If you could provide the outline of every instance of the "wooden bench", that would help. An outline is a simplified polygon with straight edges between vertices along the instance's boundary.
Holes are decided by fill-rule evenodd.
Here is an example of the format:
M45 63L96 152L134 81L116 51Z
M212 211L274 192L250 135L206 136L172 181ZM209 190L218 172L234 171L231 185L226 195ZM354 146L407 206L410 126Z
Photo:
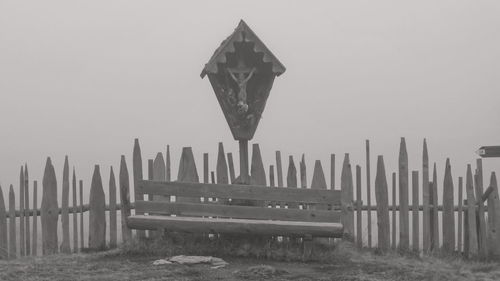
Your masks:
M142 180L137 183L141 194L145 194L183 197L190 197L201 202L192 203L136 200L135 211L146 215L133 215L127 218L128 228L150 230L165 229L169 231L184 232L255 234L312 237L342 237L343 228L340 222L340 213L337 208L340 204L340 191L334 190L319 190L240 185L189 183L182 182L163 182ZM273 208L254 206L225 205L212 203L202 202L201 197L208 198L254 200L268 202L291 202L304 204L308 206L319 205L318 208L301 209Z

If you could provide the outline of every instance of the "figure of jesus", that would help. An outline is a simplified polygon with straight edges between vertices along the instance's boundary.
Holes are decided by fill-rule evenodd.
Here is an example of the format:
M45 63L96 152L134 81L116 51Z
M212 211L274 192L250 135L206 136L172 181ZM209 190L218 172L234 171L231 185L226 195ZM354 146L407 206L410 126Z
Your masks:
M237 105L238 109L238 113L242 114L248 112L247 95L247 91L246 89L248 81L251 79L256 70L256 67L250 68L246 67L245 63L240 59L238 62L237 68L231 69L227 69L232 79L235 81L239 88L238 97L237 95L238 100Z

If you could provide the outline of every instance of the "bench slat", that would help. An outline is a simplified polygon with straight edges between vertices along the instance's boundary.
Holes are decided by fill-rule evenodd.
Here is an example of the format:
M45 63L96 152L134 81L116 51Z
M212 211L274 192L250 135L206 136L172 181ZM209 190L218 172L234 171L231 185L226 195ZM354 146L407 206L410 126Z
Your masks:
M340 222L340 212L337 211L288 209L244 206L228 205L210 204L176 203L153 201L136 201L136 210L145 213L149 213L169 215L172 214L186 216L209 216L254 219L277 220L291 221L322 222Z
M227 198L249 200L278 201L286 202L309 203L340 205L340 191L336 190L287 189L276 187L269 187L245 185L215 184L196 183L184 182L164 182L143 180L138 183L140 192L149 194L160 195L171 195L187 197L206 197Z
M136 215L128 218L128 227L136 229L147 229L152 230L164 228L170 231L191 232L216 233L260 234L265 235L284 235L288 236L295 235L299 236L310 235L317 237L342 237L342 225L338 223L299 222L285 221L255 220L231 219L204 218L159 216Z

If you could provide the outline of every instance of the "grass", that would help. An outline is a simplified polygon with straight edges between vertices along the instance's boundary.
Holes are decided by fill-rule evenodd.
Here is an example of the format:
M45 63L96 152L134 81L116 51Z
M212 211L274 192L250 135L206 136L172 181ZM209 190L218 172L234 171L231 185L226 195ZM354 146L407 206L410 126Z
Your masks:
M232 239L228 236L223 240L211 240L194 237L175 236L165 240L135 240L117 249L96 253L85 253L69 255L56 255L40 257L28 257L10 261L0 261L0 280L43 281L90 280L94 281L121 280L333 280L337 281L416 280L450 280L500 280L500 263L467 262L455 256L438 255L434 256L403 255L394 251L383 255L367 249L358 250L349 242L340 242L333 245L316 244L314 258L306 262L301 262L300 244L293 240L282 242L275 241L267 242L263 239ZM152 261L177 254L196 255L210 255L220 257L230 263L227 267L220 269L212 269L207 265L167 265L153 266Z

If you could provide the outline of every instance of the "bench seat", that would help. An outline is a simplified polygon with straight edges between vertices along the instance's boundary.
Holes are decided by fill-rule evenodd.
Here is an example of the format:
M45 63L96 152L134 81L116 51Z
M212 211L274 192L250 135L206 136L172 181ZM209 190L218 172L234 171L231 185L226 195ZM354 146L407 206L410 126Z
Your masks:
M221 233L256 234L272 235L295 236L303 236L310 235L314 237L342 237L343 228L341 223L319 222L286 221L274 220L240 219L218 218L186 217L181 217L150 215L134 215L127 218L127 223L130 228L147 230L166 229L170 231L186 232Z

